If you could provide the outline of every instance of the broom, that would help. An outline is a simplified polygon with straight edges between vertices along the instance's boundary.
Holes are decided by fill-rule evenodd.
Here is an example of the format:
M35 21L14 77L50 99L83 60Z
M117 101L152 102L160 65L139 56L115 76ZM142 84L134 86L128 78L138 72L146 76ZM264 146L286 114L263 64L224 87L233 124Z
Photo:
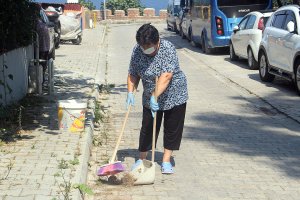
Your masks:
M117 152L123 135L128 117L131 109L131 105L129 105L126 113L125 117L120 134L117 142L113 153L111 158L108 164L101 166L100 167L97 173L98 176L107 176L116 174L121 172L125 170L125 168L121 161L115 161ZM135 96L136 91L135 89L134 94Z

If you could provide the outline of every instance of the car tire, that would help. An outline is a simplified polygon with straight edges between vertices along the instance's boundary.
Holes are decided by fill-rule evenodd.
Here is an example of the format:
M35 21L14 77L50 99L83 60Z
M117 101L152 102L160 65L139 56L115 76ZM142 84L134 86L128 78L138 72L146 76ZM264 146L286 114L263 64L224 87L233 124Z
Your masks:
M192 30L190 32L190 42L193 47L197 47L197 44L195 43Z
M182 28L181 27L180 34L180 35L182 39L186 39L186 37L183 32Z
M177 26L175 22L173 25L173 31L176 33L178 33Z
M238 60L238 57L235 53L234 48L232 43L231 41L229 47L230 55L230 59L231 61L235 61Z
M191 42L191 33L190 28L187 33L186 40L187 38L188 42Z
M61 32L60 26L57 30L58 37L56 39L55 44L55 48L59 48L60 44L60 40Z
M248 58L248 65L249 69L253 70L257 70L258 68L258 64L254 57L253 52L251 48L248 48L247 52Z
M170 31L172 30L170 26L169 25L168 21L167 24L167 30Z
M55 48L53 48L52 52L49 54L48 59L51 59L51 57L54 61L55 59Z
M296 89L298 93L299 96L300 94L300 60L298 60L296 64L295 71L295 83Z
M78 39L72 40L72 42L73 44L78 45L81 43L82 39L82 37L80 35L76 38Z
M175 26L176 28L176 32L175 30L176 34L177 34L181 33L180 32L177 26L177 23Z
M267 57L264 52L262 52L259 57L259 74L262 81L267 82L272 82L274 80L275 76L269 73L269 66Z

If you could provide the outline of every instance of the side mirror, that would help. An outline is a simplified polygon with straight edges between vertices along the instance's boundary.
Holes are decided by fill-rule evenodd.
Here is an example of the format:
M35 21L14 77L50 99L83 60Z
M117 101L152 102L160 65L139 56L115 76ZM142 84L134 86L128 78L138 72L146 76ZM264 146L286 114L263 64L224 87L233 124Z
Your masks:
M234 26L233 29L234 34L235 33L240 30L239 26Z
M288 32L293 33L295 32L295 23L293 21L289 21L291 22L288 22L287 27Z

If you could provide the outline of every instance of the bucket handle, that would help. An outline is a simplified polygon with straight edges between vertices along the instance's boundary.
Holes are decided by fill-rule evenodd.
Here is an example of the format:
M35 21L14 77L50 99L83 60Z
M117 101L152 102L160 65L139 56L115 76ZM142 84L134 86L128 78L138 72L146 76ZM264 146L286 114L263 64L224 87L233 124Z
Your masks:
M77 119L81 118L79 117L77 117L69 112L68 109L64 108L66 107L60 107L67 112L72 118L71 117L72 120ZM87 109L85 107L84 111L86 112Z

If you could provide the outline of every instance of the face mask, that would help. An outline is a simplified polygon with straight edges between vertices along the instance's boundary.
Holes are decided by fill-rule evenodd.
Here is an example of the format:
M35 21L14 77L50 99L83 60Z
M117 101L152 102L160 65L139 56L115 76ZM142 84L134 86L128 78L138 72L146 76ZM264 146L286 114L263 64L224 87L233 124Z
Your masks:
M149 47L151 48L145 49L142 48L143 53L147 55L153 54L156 50L154 47Z

